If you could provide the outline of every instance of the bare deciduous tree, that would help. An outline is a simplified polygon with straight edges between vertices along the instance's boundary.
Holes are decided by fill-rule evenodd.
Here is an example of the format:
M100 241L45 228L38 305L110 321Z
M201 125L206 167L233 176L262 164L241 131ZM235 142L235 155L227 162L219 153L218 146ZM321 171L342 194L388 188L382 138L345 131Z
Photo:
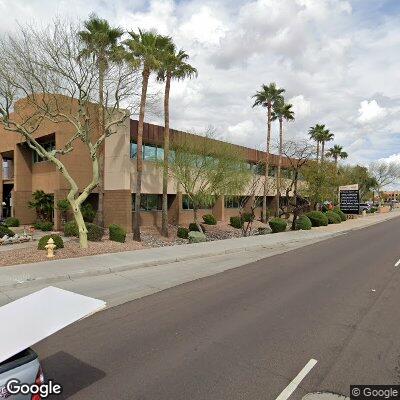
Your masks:
M392 185L400 181L400 163L396 162L389 162L378 161L371 163L369 167L369 171L373 178L375 178L377 185L376 185L379 194L382 190L382 189L390 185Z
M286 158L290 166L291 176L290 180L287 180L288 183L285 188L285 204L286 210L281 209L283 213L293 212L292 230L295 229L296 220L303 208L309 203L299 196L299 180L301 176L301 171L304 167L312 158L316 148L306 140L288 140L282 143L282 153ZM292 191L292 196L289 195Z
M97 126L98 116L98 79L97 66L92 59L80 57L84 45L77 34L81 26L57 20L45 28L30 26L20 27L17 33L0 38L0 123L6 131L21 135L29 147L44 159L53 163L68 183L69 187L68 199L78 226L81 247L87 248L87 231L80 209L81 205L99 183L99 151L106 138L128 119L136 103L134 94L139 85L138 74L124 63L113 62L104 81L104 93L105 115L104 132L100 134ZM91 181L81 190L62 160L62 156L72 152L77 142L82 143L90 156L92 162ZM73 128L73 132L62 148L46 150L36 138L36 134L45 123L66 123Z
M241 193L248 183L249 173L245 163L244 156L240 149L228 143L220 141L212 140L214 133L210 127L205 135L196 137L185 135L172 143L173 154L173 158L169 164L169 174L182 188L185 193L189 198L193 205L193 217L199 231L202 232L197 213L202 206L210 206L214 198L223 195L237 195Z

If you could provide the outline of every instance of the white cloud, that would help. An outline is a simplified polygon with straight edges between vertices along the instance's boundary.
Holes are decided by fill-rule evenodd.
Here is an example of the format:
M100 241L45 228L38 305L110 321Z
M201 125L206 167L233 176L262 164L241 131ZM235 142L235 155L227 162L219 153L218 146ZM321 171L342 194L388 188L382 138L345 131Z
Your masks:
M296 120L285 126L285 136L290 137L307 137L308 128L317 123L324 123L335 135L335 142L349 152L349 161L368 164L370 160L388 157L400 153L400 82L398 78L400 27L396 13L383 16L363 12L370 2L335 0L139 0L133 2L118 0L108 2L100 0L0 0L0 32L16 28L15 22L47 21L58 14L83 19L92 11L116 24L130 30L154 28L173 37L178 47L187 51L193 64L199 70L199 78L183 82L173 82L171 88L171 126L178 129L199 130L213 124L225 139L259 149L265 141L266 113L264 108L252 108L252 96L264 83L275 82L286 90L286 99L294 104ZM163 93L162 87L152 80L151 91ZM162 123L162 114L158 119L149 115L147 120ZM272 141L277 140L278 130L274 124Z
M309 116L311 113L311 103L310 101L305 99L303 95L300 95L292 97L287 102L293 105L293 109L295 113L296 119L303 118L301 117Z
M365 100L360 103L358 122L359 121L362 123L369 123L376 120L380 119L386 116L387 115L387 111L386 109L379 106L376 100L370 100L372 101Z
M378 161L381 161L389 163L393 162L398 163L400 163L400 153L396 153L384 158L382 158Z

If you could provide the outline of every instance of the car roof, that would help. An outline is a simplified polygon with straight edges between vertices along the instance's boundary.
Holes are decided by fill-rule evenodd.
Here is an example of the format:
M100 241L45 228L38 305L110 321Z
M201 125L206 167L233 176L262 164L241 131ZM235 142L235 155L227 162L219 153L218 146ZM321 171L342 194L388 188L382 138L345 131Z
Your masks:
M58 288L50 286L0 307L0 321L7 321L6 327L0 330L0 363L10 358L65 327L100 310L105 307L106 303L104 301L95 299Z

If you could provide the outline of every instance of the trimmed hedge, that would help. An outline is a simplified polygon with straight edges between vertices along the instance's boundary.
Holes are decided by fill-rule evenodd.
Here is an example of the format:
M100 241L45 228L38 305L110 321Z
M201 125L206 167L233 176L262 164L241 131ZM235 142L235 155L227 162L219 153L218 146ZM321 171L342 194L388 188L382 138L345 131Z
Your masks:
M120 242L120 243L124 243L126 239L126 233L124 229L118 225L116 224L111 224L109 227L109 237L111 241Z
M79 232L77 224L76 225L75 221L69 221L64 224L64 234L66 237L70 237L73 236L77 237L79 236Z
M5 219L4 224L8 227L19 227L20 224L19 219L18 219L14 217L9 217Z
M46 235L40 238L38 242L38 249L41 250L45 250L45 246L46 246L49 239L52 238L57 249L62 248L64 248L64 245L63 240L60 235L54 234L50 234L52 235Z
M272 233L277 233L286 231L287 225L287 221L281 218L273 218L273 219L269 221L269 225L272 231Z
M243 226L243 220L239 217L241 216L234 216L230 217L230 225L235 228L237 229L241 229Z
M309 230L312 228L312 224L310 219L305 215L301 215L296 221L295 226L296 230Z
M177 234L178 237L183 239L187 239L188 237L189 231L190 230L184 227L178 227Z
M100 241L101 241L104 234L104 228L100 226L93 223L86 223L86 227L88 231L87 236L88 240L93 242Z
M199 229L196 223L194 222L193 222L189 224L189 231L199 231ZM206 231L206 230L203 224L200 224L201 228L203 231L204 234Z
M341 219L341 221L346 221L347 218L345 213L338 207L335 207L333 211L339 215Z
M326 226L328 225L328 220L327 216L323 213L319 211L313 211L306 213L306 215L310 220L312 224L313 227Z
M341 223L341 218L339 214L333 211L328 211L326 212L326 216L328 219L328 223L331 224L336 224Z
M9 237L11 237L15 235L15 233L10 229L6 226L4 225L0 225L0 238L1 238L6 235Z
M217 223L217 221L214 215L212 214L207 214L203 216L203 220L205 224L210 225L216 225Z

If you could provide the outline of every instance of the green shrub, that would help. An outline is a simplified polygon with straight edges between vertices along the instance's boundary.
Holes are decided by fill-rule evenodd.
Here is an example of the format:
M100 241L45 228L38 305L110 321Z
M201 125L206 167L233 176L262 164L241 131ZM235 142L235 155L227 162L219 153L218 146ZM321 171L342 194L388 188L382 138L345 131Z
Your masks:
M52 238L57 249L62 248L64 248L64 245L63 240L60 235L54 234L50 234L52 235L46 235L40 238L38 242L38 249L41 250L45 250L45 246L46 246L49 239Z
M53 223L49 221L41 221L39 225L40 225L40 229L45 232L52 231L53 229Z
M295 226L296 230L309 230L312 228L312 224L310 219L305 215L301 215L296 221L296 222Z
M197 243L204 242L206 241L206 237L203 233L196 231L190 231L188 235L189 243Z
M306 215L310 220L312 224L313 227L326 226L328 225L328 220L327 216L323 213L319 211L310 211L312 212L308 212Z
M91 203L85 203L81 205L81 211L84 221L87 222L91 223L94 221L96 214L96 212L93 207Z
M242 216L242 221L245 222L250 222L254 221L255 217L254 213L243 213Z
M273 219L269 221L269 225L273 233L283 232L286 231L287 224L286 220L285 220L281 218L273 218Z
M199 229L196 223L194 222L193 222L189 224L189 231L199 231ZM200 225L202 229L204 234L206 231L206 230L203 224L200 224Z
M118 225L116 224L111 224L109 227L109 236L110 240L122 243L124 243L126 239L126 233L124 229Z
M101 241L104 234L104 228L98 225L91 223L86 223L86 227L88 232L87 235L88 240L91 241L95 242L97 241Z
M61 212L67 212L70 208L70 204L68 200L66 199L61 199L57 201L56 208Z
M0 238L1 238L6 235L10 237L14 236L16 234L13 231L6 226L4 225L0 225Z
M18 227L20 224L19 220L17 218L13 217L8 217L4 222L4 224L8 227Z
M184 227L178 227L177 234L178 237L183 239L187 239L188 237L189 231L190 230Z
M371 207L370 209L370 213L374 213L378 211L378 208L376 207Z
M341 223L341 218L338 213L337 213L333 211L328 211L325 213L328 220L328 224L336 224Z
M210 225L216 225L217 223L217 221L214 215L210 214L207 214L203 216L203 220L205 224Z
M339 215L341 219L341 221L346 221L347 218L345 213L339 208L341 207L335 207L333 211Z
M70 237L73 236L77 237L79 236L79 232L78 227L75 221L69 221L64 224L64 234L66 237Z
M38 221L34 222L32 226L36 229L39 230L41 230L41 227L42 221Z
M235 228L240 229L243 227L243 220L239 217L241 216L233 216L231 217L230 218L230 225Z

